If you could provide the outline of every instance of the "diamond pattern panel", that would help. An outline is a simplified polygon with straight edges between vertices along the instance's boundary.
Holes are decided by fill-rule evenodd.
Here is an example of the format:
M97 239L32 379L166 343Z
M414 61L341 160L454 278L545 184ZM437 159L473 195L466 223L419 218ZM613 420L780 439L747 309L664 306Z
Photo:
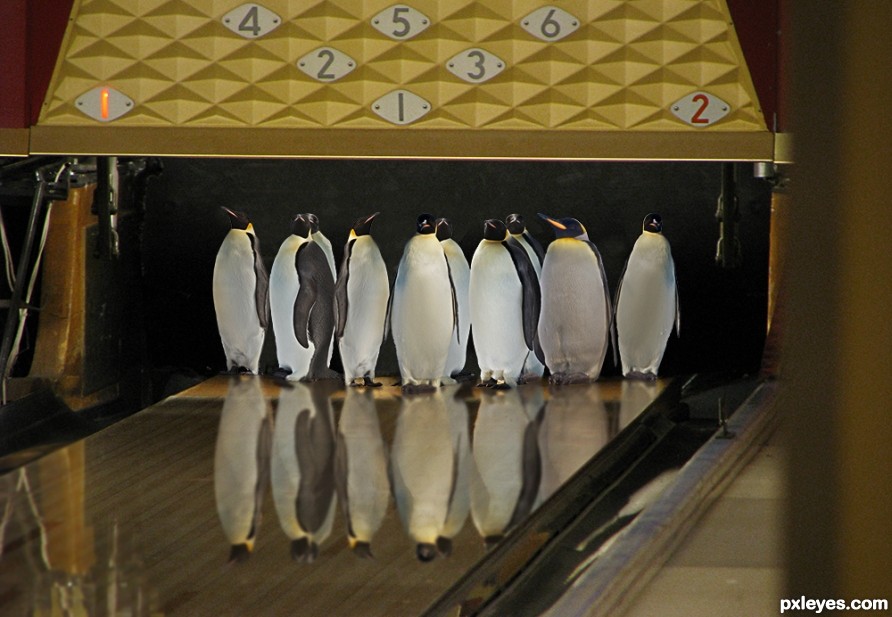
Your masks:
M708 130L766 131L765 125L724 0L563 0L559 6L579 20L579 30L553 43L530 36L519 22L538 8L557 5L545 0L265 0L257 3L282 17L282 24L258 38L244 38L224 27L222 17L242 4L244 0L80 0L76 5L63 49L39 122L40 126L90 126L97 123L76 109L75 99L97 86L111 86L134 100L133 110L112 123L117 126L335 128L394 128L370 109L373 101L401 87L431 102L431 112L401 130L424 128L623 130L697 131L671 114L671 104L694 92L705 91L729 103L732 111ZM471 47L480 47L506 61L504 71L484 82L470 85L446 70L446 60ZM389 38L371 26L371 18L396 4L407 4L430 17L430 27L405 41ZM357 61L357 68L336 82L324 83L296 67L298 59L321 46L336 48Z

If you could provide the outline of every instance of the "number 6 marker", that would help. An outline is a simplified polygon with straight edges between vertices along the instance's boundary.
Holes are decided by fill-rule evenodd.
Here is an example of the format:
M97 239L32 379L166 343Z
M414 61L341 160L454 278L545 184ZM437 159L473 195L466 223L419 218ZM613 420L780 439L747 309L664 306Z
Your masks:
M725 117L731 110L730 105L718 97L706 92L699 91L690 94L676 102L670 108L673 114L682 121L694 127L701 128L709 126Z

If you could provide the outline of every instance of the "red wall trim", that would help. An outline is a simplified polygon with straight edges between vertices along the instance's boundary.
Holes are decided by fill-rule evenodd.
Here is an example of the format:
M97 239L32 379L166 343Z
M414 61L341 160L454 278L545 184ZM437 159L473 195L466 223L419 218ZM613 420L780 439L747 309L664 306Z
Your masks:
M769 129L774 131L779 125L777 115L779 102L778 96L780 13L779 4L780 0L727 0L728 5L743 52Z
M0 0L0 23L2 30L0 37L0 128L24 128L28 126L26 72L27 61L26 28L26 0Z

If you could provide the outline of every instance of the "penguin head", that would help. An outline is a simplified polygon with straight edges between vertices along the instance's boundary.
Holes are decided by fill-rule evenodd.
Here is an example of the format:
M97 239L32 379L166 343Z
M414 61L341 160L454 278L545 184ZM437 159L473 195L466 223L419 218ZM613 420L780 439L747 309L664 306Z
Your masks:
M251 224L247 217L246 213L238 211L234 211L225 207L221 207L227 214L230 220L231 225L231 229L246 230L251 226Z
M418 234L433 234L436 230L435 220L432 214L423 213L418 216L417 220L416 229Z
M587 232L584 226L576 219L571 217L567 217L559 219L555 219L539 212L539 217L548 223L552 228L555 234L555 239L570 238L575 238L584 240L588 240Z
M300 237L308 238L312 232L312 224L309 218L312 215L302 214L297 214L293 219L291 223L291 233Z
M309 222L310 228L311 233L315 233L319 231L320 227L319 220L315 214L311 213L305 213L304 215Z
M505 223L498 219L489 219L484 222L484 231L483 233L484 239L488 240L501 242L505 240L507 229Z
M443 217L436 219L435 224L437 239L441 241L452 238L452 227L449 220Z
M650 213L643 219L642 230L643 232L658 233L662 233L662 217L657 213Z
M369 235L372 223L376 217L381 213L376 211L376 213L357 219L352 228L352 235L357 237L367 235Z
M416 547L416 555L418 560L422 562L430 562L437 556L437 548L435 544L431 543L419 543Z
M505 220L506 225L509 232L516 235L523 234L526 228L522 215L515 213L508 216Z

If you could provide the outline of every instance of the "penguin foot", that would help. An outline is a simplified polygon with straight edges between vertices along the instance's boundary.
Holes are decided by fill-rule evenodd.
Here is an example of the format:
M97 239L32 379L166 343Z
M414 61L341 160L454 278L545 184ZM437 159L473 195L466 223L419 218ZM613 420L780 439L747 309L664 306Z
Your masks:
M419 394L435 392L436 391L436 387L430 384L407 384L402 386L402 392L405 394Z
M285 380L292 374L292 370L288 368L284 367L278 367L270 373L271 377L278 379Z
M451 374L451 378L460 383L464 382L473 381L477 375L471 372L455 372Z
M243 375L248 374L248 375L255 374L251 370L243 366L239 366L238 368L237 366L237 372L239 375Z
M593 382L592 378L588 375L584 373L574 373L570 374L565 374L562 383L566 385L577 384L587 384Z
M563 385L566 374L562 372L557 373L552 373L549 377L547 382L551 385Z
M494 390L509 390L511 389L511 385L506 382L502 381L504 382L497 382L490 387Z
M308 374L304 381L314 381L330 379L341 379L342 376L338 373L331 369L326 367L326 368L319 370L318 373Z
M493 378L489 378L489 379L485 381L481 381L477 386L478 387L485 387L490 388L494 386L499 382Z
M438 553L443 557L447 557L451 556L452 552L453 544L451 539L441 536L439 536L436 541L436 545Z
M657 375L651 371L641 372L642 371L632 370L624 376L628 379L639 380L653 382L657 380Z
M374 381L370 376L364 376L362 385L366 387L382 387L383 383Z

